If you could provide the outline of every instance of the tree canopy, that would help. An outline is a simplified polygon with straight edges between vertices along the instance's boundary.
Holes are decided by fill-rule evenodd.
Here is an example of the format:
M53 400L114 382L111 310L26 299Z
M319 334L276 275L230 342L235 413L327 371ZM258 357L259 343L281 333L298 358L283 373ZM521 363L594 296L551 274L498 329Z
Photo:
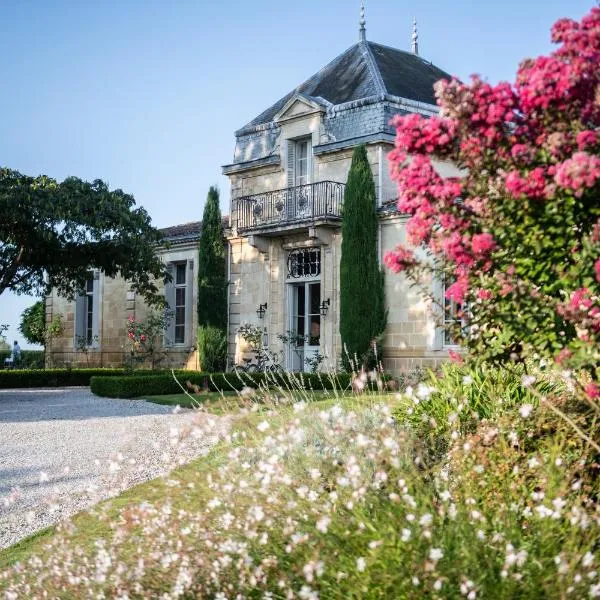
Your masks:
M342 358L345 363L355 358L371 367L374 363L372 350L373 344L384 331L387 318L384 293L383 276L377 256L377 234L378 222L376 208L376 198L374 181L365 146L360 144L354 151L344 196L342 227L342 239L340 273L340 332L345 351Z
M212 185L209 190L203 214L201 233L199 246L198 285L198 326L211 326L225 331L227 326L227 282L225 268L225 250L222 219L219 203L219 190Z
M46 345L45 301L39 300L31 306L25 309L21 315L19 330L28 342L33 344Z
M136 208L134 197L118 189L111 191L101 179L90 183L72 176L60 183L47 176L30 177L9 169L0 167L0 295L8 289L18 294L25 293L44 294L54 287L62 296L71 297L84 285L90 269L98 269L110 277L120 275L131 282L133 290L142 294L150 304L161 304L163 300L157 284L167 276L165 267L155 253L155 245L161 241L161 233L152 226L148 213L142 207Z

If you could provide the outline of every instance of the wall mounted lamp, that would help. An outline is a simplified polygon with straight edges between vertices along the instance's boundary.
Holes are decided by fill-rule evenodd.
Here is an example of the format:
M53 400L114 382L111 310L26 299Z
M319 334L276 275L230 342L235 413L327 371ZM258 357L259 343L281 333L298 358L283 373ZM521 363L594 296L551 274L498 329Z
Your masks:
M322 301L321 305L320 306L320 312L322 316L326 316L327 313L330 306L330 300L329 298L327 299Z
M268 306L267 303L263 303L265 304L260 304L256 312L259 318L259 319L263 319L264 317Z

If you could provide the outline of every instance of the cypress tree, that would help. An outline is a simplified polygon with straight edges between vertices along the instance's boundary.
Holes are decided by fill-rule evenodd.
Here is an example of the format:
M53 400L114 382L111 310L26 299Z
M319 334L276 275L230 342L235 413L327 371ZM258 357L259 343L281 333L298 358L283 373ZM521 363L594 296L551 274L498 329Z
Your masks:
M385 329L387 318L385 303L383 273L380 268L377 253L377 240L378 224L375 187L365 145L360 145L354 151L344 195L342 223L342 235L340 275L340 332L344 349L342 358L345 368L349 368L349 360L359 359L359 367L363 364L368 367L374 367L374 356L372 352L373 341L379 341Z
M223 237L222 217L219 205L219 190L214 186L210 186L204 210L199 248L198 283L198 323L199 327L212 326L225 332L227 325L227 283L225 269L225 248Z

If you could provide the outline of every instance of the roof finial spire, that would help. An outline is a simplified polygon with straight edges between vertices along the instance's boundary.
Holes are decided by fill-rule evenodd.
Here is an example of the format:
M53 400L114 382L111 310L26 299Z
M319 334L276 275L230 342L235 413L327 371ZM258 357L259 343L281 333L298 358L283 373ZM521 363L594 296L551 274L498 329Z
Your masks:
M366 24L365 13L364 0L361 0L360 16L360 20L359 22L360 26L359 33L359 37L360 41L366 41Z
M411 48L412 48L412 52L417 55L419 54L418 47L418 37L417 24L416 17L413 17L412 41Z

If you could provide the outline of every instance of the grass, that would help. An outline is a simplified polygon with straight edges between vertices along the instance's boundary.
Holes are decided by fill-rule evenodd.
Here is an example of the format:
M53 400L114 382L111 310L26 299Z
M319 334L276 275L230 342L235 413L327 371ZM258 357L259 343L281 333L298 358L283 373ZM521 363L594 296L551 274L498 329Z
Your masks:
M201 475L215 469L226 459L231 446L217 445L206 455L172 471L168 476L181 482L180 493L165 486L165 478L158 478L135 486L116 497L101 503L88 511L81 512L72 518L73 529L68 536L69 540L84 548L91 548L96 540L107 537L112 533L111 520L117 519L123 509L144 502L160 501L168 493L174 507L187 507L197 505L204 501L207 491L204 487L195 485ZM267 405L243 398L235 392L209 392L191 396L180 394L148 397L144 400L165 405L191 407L200 405L210 413L217 415L231 415L235 418L233 428L240 435L250 431L249 443L257 442L256 425L268 411L271 423L280 424L293 417L294 413L289 404L280 406L277 412ZM43 555L45 546L59 533L59 526L51 526L32 535L7 548L0 550L0 570L25 561L32 555ZM364 406L377 402L394 403L395 394L368 394L358 397L350 393L321 392L312 394L308 410L319 411L338 403L345 406ZM294 400L301 400L307 395L303 392L295 392L292 396ZM193 488L187 484L194 484Z

